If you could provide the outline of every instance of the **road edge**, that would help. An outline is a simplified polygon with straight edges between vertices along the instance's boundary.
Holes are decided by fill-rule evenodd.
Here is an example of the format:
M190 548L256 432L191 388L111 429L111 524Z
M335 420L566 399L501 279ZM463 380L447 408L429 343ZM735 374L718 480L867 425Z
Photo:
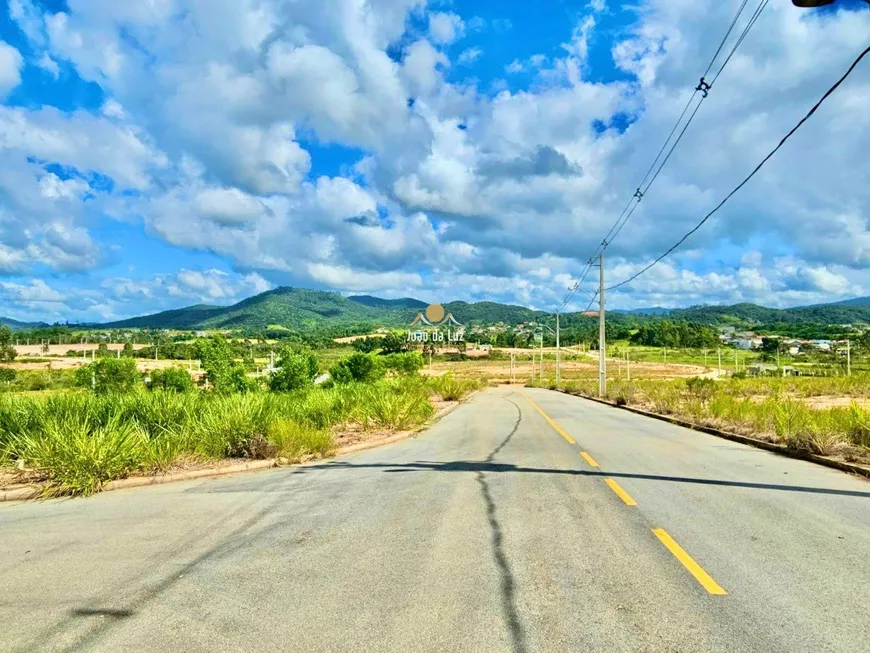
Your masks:
M277 465L277 459L256 460L218 468L194 470L160 475L128 478L111 481L101 488L100 493L109 491L198 479L214 478L227 475L257 471L279 467L291 467L306 464L300 463L285 465ZM478 394L479 390L475 390L461 400L443 408L425 423L417 428L395 434L386 438L344 446L338 449L331 458L337 458L341 456L398 442L413 437L432 426L454 410ZM26 501L38 499L40 495L40 489L30 486L0 491L0 503Z
M597 398L573 394L559 390L555 391L630 412L643 416L663 421L692 430L701 432L765 450L788 457L814 463L848 473L870 478L870 467L835 460L811 453L789 448L785 445L778 444L686 421L681 419L644 410L626 405L619 405L613 402Z

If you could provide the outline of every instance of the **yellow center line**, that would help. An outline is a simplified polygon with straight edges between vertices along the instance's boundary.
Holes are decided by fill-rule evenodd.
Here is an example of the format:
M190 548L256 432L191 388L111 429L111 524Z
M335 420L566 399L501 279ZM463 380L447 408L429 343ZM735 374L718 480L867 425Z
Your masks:
M557 424L538 406L524 393L521 393L530 404L532 407L536 409L552 428L571 444L576 444L573 438Z
M637 504L633 498L613 479L608 477L605 481L612 491L628 506L636 506Z
M592 467L599 467L598 463L586 452L581 451L580 454L583 459Z
M664 529L658 528L652 531L664 545L710 594L717 595L727 595L726 591L714 581L712 577L679 546Z

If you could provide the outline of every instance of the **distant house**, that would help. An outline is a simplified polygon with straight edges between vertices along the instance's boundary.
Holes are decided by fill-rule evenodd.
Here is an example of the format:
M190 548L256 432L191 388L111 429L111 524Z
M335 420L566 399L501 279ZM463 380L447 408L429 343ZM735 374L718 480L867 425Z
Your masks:
M812 340L811 343L816 349L823 351L831 351L831 340Z
M783 366L778 368L776 365L766 364L757 364L747 367L747 373L751 376L800 376L801 374L800 370L792 366Z

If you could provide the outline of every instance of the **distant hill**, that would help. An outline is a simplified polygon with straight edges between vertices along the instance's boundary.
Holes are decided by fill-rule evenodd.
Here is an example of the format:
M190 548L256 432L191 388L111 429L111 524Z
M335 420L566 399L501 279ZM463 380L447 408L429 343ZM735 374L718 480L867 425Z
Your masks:
M360 325L404 327L428 304L415 298L386 299L365 295L348 297L332 292L286 287L279 287L244 300L231 306L197 305L100 325L93 327L201 329L263 328L274 325L300 330L317 327L344 327ZM774 309L748 303L725 306L697 306L681 309L670 309L659 307L614 312L614 318L626 325L661 319L684 320L717 326L732 325L739 327L758 325L830 325L870 323L870 298L858 298L835 303L784 309ZM473 303L454 301L443 305L462 324L491 324L499 322L512 325L539 320L547 312L489 301ZM574 322L573 316L564 315L563 326Z
M866 323L870 323L870 305L852 305L846 302L783 309L773 309L749 303L743 303L730 306L699 306L674 310L669 314L669 318L712 324L815 324L820 325Z
M348 300L373 308L390 309L406 309L419 311L426 307L427 303L413 298L391 299L384 299L367 295L360 296L348 296Z
M10 318L0 317L0 326L6 326L13 330L20 329L40 328L48 326L45 322L26 322L15 320Z
M410 298L391 300L368 296L344 297L338 293L286 287L279 287L226 307L199 305L103 324L103 328L229 329L236 328L263 328L269 325L279 325L294 329L304 329L319 326L342 326L365 323L381 326L401 327L410 323L418 312L428 305L424 302ZM514 324L530 320L543 313L524 307L487 302L472 303L452 302L444 305L445 310L452 313L457 320L465 324L502 322Z

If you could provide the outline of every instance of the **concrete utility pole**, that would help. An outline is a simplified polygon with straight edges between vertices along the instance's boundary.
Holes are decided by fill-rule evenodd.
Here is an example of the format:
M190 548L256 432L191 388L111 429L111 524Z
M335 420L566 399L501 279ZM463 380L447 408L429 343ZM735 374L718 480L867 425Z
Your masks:
M734 358L735 358L734 370L735 374L738 370L738 352L739 351L735 350L735 354Z
M627 380L629 381L631 380L630 371L630 358L629 353L627 350L625 353L626 368L627 374Z
M560 369L560 316L558 310L556 313L556 384L560 383L561 378Z
M717 347L718 363L718 376L721 376L722 369L721 356L721 349Z
M606 348L605 323L605 303L604 272L604 258L602 253L599 257L600 284L599 287L599 397L604 398L606 395Z
M515 356L514 352L511 352L510 357L511 355L510 362L510 380L512 384L514 381L514 364Z

